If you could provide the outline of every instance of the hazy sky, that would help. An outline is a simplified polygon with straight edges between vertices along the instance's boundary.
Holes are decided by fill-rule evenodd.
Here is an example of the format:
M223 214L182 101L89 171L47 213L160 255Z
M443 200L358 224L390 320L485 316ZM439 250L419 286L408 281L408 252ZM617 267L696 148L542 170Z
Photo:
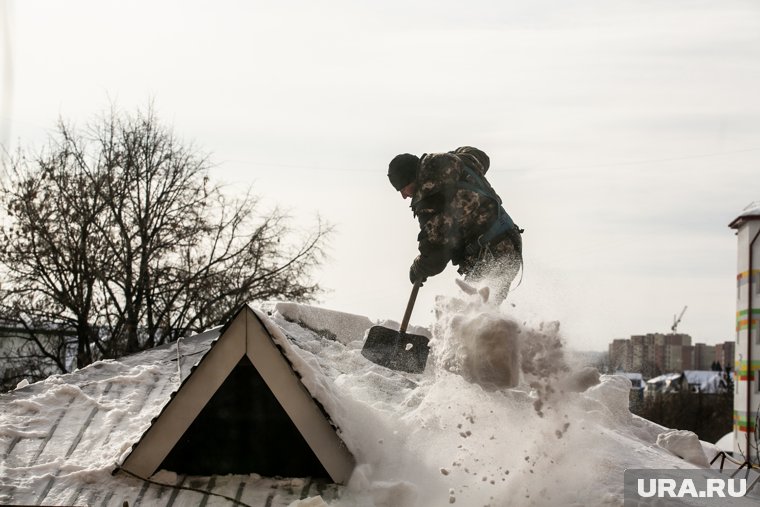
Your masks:
M492 157L489 178L524 233L525 274L521 285L510 297L510 311L523 320L560 320L569 344L580 349L604 349L613 338L669 330L675 314L689 306L678 329L705 343L735 338L736 239L727 224L760 195L760 3L753 0L423 1L253 1L2 1L4 49L2 91L2 143L40 147L59 117L81 124L115 104L129 113L153 101L159 118L212 156L214 177L229 183L231 191L250 185L268 207L277 203L291 210L296 227L311 227L318 213L336 226L328 262L318 276L327 292L323 306L377 318L401 318L409 294L408 267L416 253L417 226L407 205L386 181L387 163L396 154L447 151L462 145L478 146ZM412 323L430 324L435 295L458 295L451 267L421 288Z

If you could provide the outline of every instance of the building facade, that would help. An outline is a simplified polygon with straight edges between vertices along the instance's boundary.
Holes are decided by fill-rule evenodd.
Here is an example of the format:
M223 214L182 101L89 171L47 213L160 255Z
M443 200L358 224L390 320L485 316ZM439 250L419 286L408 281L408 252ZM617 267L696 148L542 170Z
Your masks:
M682 372L688 370L712 370L716 368L716 362L720 364L722 371L727 367L732 370L735 347L734 342L725 342L714 345L699 343L692 345L691 338L688 334L677 333L673 334L651 333L644 335L634 335L627 339L616 339L608 346L610 364L613 370L642 373L649 378L666 373Z
M755 435L757 422L760 417L760 336L758 322L760 318L760 238L760 202L748 208L728 226L736 231L738 243L737 278L736 346L735 351L735 367L736 375L734 399L734 451L752 462L760 462Z
M735 342L731 341L715 345L715 362L717 363L725 370L726 367L733 369L735 357Z
M610 364L613 370L621 370L627 372L634 372L632 360L632 345L630 339L616 339L608 346L609 358Z
M703 344L704 343L698 343L694 345L694 351L693 370L712 370L715 365L716 351L715 353L716 346Z
M613 369L631 372L639 372L649 377L655 376L665 372L681 371L694 368L694 348L691 344L691 337L686 334L672 334L651 333L644 335L633 335L628 339L616 339L609 345L609 353L610 363Z

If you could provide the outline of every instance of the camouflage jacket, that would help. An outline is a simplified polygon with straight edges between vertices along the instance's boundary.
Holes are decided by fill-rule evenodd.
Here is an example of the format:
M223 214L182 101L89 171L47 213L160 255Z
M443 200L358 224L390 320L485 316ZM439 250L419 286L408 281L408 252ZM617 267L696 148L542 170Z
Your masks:
M419 275L432 276L444 270L449 261L460 266L459 273L467 273L478 260L464 250L468 243L477 242L477 238L487 230L498 215L499 205L492 199L478 192L457 187L458 182L465 181L477 185L463 167L467 166L484 176L490 165L489 157L481 150L471 147L461 147L451 152L423 155L417 177L417 188L411 207L420 224L420 232L418 236L420 254L416 260L413 269L417 269Z

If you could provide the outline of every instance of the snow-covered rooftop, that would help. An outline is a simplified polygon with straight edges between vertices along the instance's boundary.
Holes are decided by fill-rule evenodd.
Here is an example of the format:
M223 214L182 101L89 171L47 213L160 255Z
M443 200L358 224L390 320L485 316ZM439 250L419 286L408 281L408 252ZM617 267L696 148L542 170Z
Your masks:
M231 505L231 499L245 505L289 506L400 507L455 505L622 505L624 469L631 468L693 468L704 465L718 451L714 446L632 415L628 409L630 382L622 376L602 376L564 364L558 325L552 324L530 327L484 304L442 303L431 341L431 356L424 374L397 373L369 362L360 354L366 329L375 323L364 317L291 304L266 305L266 326L284 335L291 345L287 358L310 394L323 405L358 464L346 487L307 478L266 478L255 474L191 477L160 470L148 482L114 471L146 431L199 360L207 354L220 330L210 331L174 344L115 360L98 362L72 374L61 375L0 395L0 503L120 505L126 500L131 505ZM498 375L505 365L518 365L518 375Z
M727 389L728 387L724 373L720 371L702 370L685 370L683 374L686 381L690 386L693 386L701 392L708 393L715 393Z
M646 382L649 390L667 391L672 389L677 390L681 389L681 383L684 382L692 389L705 393L715 393L725 391L728 387L728 383L723 372L719 371L705 370L686 370L681 373L668 373L650 379Z
M734 228L738 228L746 222L751 220L755 220L760 219L760 201L755 201L744 208L744 210L740 213L738 217L733 220L729 225L729 227Z
M333 498L338 487L324 480L316 481L298 478L276 479L256 476L186 477L164 472L153 478L168 485L151 484L123 474L111 475L118 463L139 439L197 362L205 355L219 335L217 329L168 345L120 359L98 362L71 374L51 377L44 381L18 388L12 392L0 395L2 410L0 417L0 503L88 505L122 505L124 500L134 503L173 505L198 504L208 498L222 500L223 495L251 505L286 505L301 498L320 494L327 498ZM176 485L187 489L174 489L170 485Z

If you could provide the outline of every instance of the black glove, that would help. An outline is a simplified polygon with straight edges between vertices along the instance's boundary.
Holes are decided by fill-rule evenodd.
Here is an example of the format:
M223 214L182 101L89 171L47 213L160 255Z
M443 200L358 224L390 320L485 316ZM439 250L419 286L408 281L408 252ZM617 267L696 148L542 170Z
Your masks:
M409 274L410 280L412 284L416 283L418 280L420 283L420 287L427 280L427 276L421 272L419 257L417 257L413 262L410 268Z

